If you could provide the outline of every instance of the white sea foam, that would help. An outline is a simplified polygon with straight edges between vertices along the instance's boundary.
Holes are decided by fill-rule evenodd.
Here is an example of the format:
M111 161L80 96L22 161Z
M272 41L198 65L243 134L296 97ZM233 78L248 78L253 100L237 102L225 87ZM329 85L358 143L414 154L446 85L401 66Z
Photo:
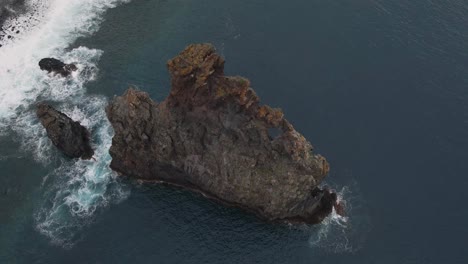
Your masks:
M127 196L127 191L121 184L117 184L114 173L109 169L110 157L108 152L111 142L112 130L104 112L106 101L105 97L87 95L85 87L86 83L95 79L98 73L97 64L103 51L82 47L67 49L78 37L88 35L96 31L105 11L129 0L29 0L30 12L5 22L6 27L14 27L22 32L11 39L2 40L0 51L0 136L10 135L20 142L23 151L45 166L57 167L46 176L42 186L44 201L37 210L36 218L38 230L49 237L55 243L66 247L72 245L78 238L79 232L87 223L91 222L95 213L110 203L117 202ZM53 101L55 106L87 127L92 134L96 161L71 161L62 158L47 138L44 130L35 116L33 104L43 100ZM55 57L67 63L75 63L79 70L67 78L61 78L47 74L39 69L37 61L46 57Z
M92 220L97 210L111 203L115 203L127 197L128 193L122 185L116 182L116 176L108 167L111 158L108 152L112 138L112 131L109 123L105 116L103 106L105 102L104 98L96 97L87 97L87 102L81 104L68 104L61 110L68 115L86 125L94 133L95 160L86 161L82 160L63 163L47 177L43 184L45 190L44 197L45 202L36 216L38 230L51 237L53 242L66 247L73 245L81 229Z
M90 34L97 30L103 12L108 9L128 0L60 0L40 1L32 0L32 3L45 2L32 9L33 11L22 16L26 17L33 16L38 20L30 30L26 30L19 36L3 44L4 46L0 48L0 77L2 81L0 85L0 123L5 127L5 119L14 117L18 109L28 107L37 97L45 92L59 94L61 89L50 89L47 84L50 78L41 71L38 66L38 61L45 57L55 57L63 60L67 63L74 62L72 54L64 50L79 37ZM70 95L71 90L65 90L66 97ZM21 24L22 18L13 20ZM30 23L26 21L22 24L29 25ZM84 92L81 88L76 92ZM6 24L12 23L10 19Z
M361 196L356 182L344 187L338 193L338 201L343 204L346 210L346 216L339 215L335 210L320 224L311 227L312 234L309 240L310 247L319 248L327 252L334 253L352 253L358 251L362 246L371 227L371 223L367 209L364 203L364 200Z

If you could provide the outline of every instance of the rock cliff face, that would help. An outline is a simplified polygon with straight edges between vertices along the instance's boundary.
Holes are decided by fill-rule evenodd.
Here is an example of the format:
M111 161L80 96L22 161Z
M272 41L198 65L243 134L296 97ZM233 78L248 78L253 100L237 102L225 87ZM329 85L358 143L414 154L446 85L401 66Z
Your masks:
M89 133L85 127L81 126L79 122L74 121L64 114L58 111L49 105L42 103L37 106L36 113L42 124L46 129L48 137L49 137L54 145L68 157L73 158L91 159L94 153L94 152L90 145Z
M312 152L313 147L284 117L282 111L259 103L259 99L247 79L240 77L229 77L224 75L224 61L210 44L190 45L176 57L167 63L173 81L170 95L161 103L153 102L147 93L130 88L123 96L114 98L105 111L115 131L110 153L113 159L111 165L113 169L127 176L152 181L161 181L189 188L226 203L248 209L269 220L291 220L312 223L319 222L330 213L336 201L336 195L328 190L319 190L318 185L328 173L329 166L325 158Z

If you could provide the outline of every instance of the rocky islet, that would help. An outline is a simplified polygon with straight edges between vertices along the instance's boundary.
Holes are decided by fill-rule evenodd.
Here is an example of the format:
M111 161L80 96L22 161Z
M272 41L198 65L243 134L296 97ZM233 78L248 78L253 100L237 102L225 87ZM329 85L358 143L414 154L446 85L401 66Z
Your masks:
M285 118L281 110L260 104L260 100L246 78L224 76L224 59L216 53L215 48L209 44L195 44L189 46L167 64L171 77L171 90L169 96L160 103L154 102L147 93L131 88L123 96L115 97L106 108L106 112L115 132L110 152L112 157L111 168L123 175L141 180L162 182L184 187L226 204L243 208L267 220L284 220L297 222L318 223L331 213L337 202L337 194L327 188L321 189L320 184L329 171L329 165L325 158L313 152L313 147ZM83 137L79 134L67 133L68 129L59 132L78 137ZM56 64L64 69L65 64ZM66 149L53 143L63 151ZM74 140L63 136L64 140Z
M90 134L88 130L78 122L73 120L63 113L57 110L51 106L45 103L41 103L37 106L36 113L38 118L46 130L48 136L53 144L57 148L68 157L73 158L92 159L94 152L91 146L90 139Z

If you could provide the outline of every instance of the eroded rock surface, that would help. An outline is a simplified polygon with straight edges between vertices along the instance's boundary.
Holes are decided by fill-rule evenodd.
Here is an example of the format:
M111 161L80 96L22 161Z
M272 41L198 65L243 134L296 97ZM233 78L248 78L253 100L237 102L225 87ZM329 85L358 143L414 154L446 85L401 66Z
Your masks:
M72 72L77 70L77 69L76 65L72 64L66 64L59 60L54 58L45 58L40 60L39 65L40 69L48 72L51 73L59 74L64 77L69 76Z
M58 111L51 106L43 103L40 103L37 108L36 113L42 124L46 129L48 137L49 137L54 145L68 157L73 158L92 159L94 152L90 144L89 133L85 127L78 122L74 121L64 114Z
M115 132L110 152L113 159L110 167L122 174L139 179L161 181L187 187L229 204L246 208L269 220L294 220L311 223L319 222L330 213L336 201L336 194L328 190L319 190L318 185L329 172L329 166L325 158L312 152L313 146L285 119L281 110L262 105L247 79L240 77L229 77L224 75L224 61L210 44L197 44L188 47L176 57L167 63L172 79L172 86L169 96L161 103L154 102L147 93L130 88L123 96L114 98L106 110ZM270 130L278 130L278 136L271 136Z

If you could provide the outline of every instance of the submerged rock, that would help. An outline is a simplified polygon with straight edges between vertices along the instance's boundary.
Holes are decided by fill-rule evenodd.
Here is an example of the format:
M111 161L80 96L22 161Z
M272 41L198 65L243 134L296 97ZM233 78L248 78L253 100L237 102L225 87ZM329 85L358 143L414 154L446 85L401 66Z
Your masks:
M36 113L42 124L46 129L48 137L49 137L54 145L68 157L73 158L92 159L94 152L90 144L90 135L86 128L78 122L74 121L64 114L58 111L49 105L42 103L38 105Z
M160 181L186 187L228 204L245 208L268 220L287 220L314 223L319 222L331 212L336 200L336 194L328 190L322 190L317 187L329 171L329 165L323 157L312 152L313 146L285 119L281 110L262 105L247 79L240 77L229 77L224 75L224 61L210 44L190 45L180 54L167 63L172 79L172 86L169 96L161 103L154 102L147 93L130 88L123 96L114 98L107 108L106 112L115 132L110 153L112 157L111 168L127 176L150 181ZM271 130L276 130L277 135L272 136Z
M39 65L41 70L44 70L50 73L52 72L58 74L63 75L61 76L65 77L71 74L72 72L77 70L77 69L76 65L72 64L66 64L59 60L54 58L45 58L40 60Z

